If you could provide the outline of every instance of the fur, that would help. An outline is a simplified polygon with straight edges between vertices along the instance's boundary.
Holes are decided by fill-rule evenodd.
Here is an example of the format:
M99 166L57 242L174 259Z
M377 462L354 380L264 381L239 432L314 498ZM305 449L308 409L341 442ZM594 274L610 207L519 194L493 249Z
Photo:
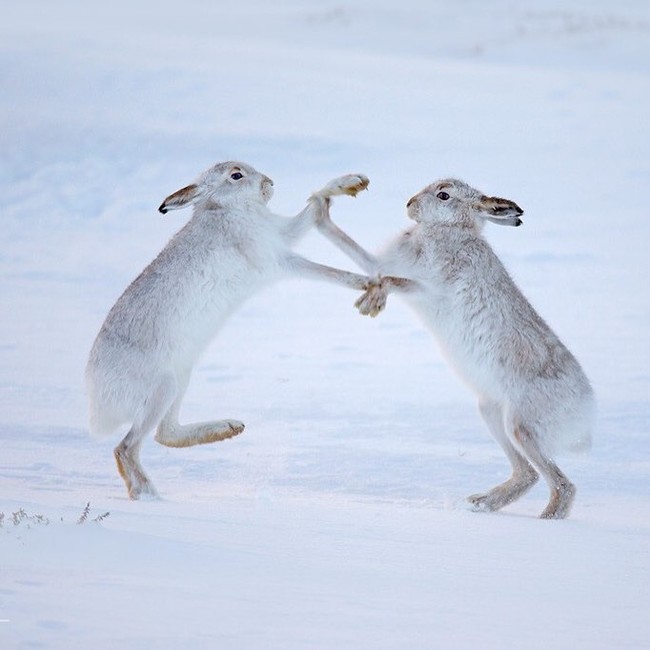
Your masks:
M434 334L447 360L478 397L481 414L513 465L513 478L487 493L469 498L477 509L496 510L522 495L535 481L539 471L551 487L551 499L542 517L560 518L568 515L576 489L552 461L555 453L563 449L584 450L590 447L594 404L592 388L578 362L523 295L481 233L486 222L520 226L523 212L513 201L484 195L458 179L444 179L425 188L407 203L408 216L416 222L375 259L326 218L319 223L320 230L368 272L399 276L404 279L384 278L380 286L371 288L356 303L362 313L375 315L383 309L388 291L400 292Z
M91 434L108 435L124 424L131 428L114 453L131 499L144 494L156 496L155 488L139 463L139 449L146 434L157 428L156 441L168 446L181 447L227 439L244 431L244 424L233 419L180 426L177 415L195 362L226 320L248 297L285 276L294 275L330 281L361 290L369 287L366 277L316 264L293 253L289 246L312 226L318 213L325 210L327 198L341 193L354 195L368 184L365 176L349 175L336 179L311 197L307 207L292 220L275 215L266 206L272 195L272 180L243 163L225 162L208 169L196 182L170 195L158 209L162 212L194 205L193 217L129 286L109 312L91 350L86 370Z

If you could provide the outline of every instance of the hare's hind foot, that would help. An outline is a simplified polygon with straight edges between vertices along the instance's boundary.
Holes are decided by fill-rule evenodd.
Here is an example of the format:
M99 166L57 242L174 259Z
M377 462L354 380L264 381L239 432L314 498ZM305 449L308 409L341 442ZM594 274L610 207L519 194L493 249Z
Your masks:
M541 519L561 519L566 518L569 514L577 491L575 486L571 483L567 481L551 490L551 497L547 506L540 516Z
M469 496L467 500L476 512L491 512L496 511L513 502L519 498L524 494L535 484L538 479L538 475L531 466L526 472L512 477L504 483L497 486L484 494L477 494Z
M137 500L144 496L154 499L160 498L156 489L151 481L144 472L137 459L137 452L125 445L124 441L114 449L114 455L119 472L125 483L128 493L130 499Z
M330 197L338 195L349 195L355 197L361 191L366 190L369 184L369 179L365 176L361 174L348 174L332 180L318 193L324 197Z
M528 459L540 473L546 481L550 488L550 499L547 506L539 517L543 519L560 519L565 518L569 515L576 493L576 488L550 457L541 450L538 441L540 437L533 434L532 430L521 424L515 431L515 436L526 454Z
M160 425L155 436L157 442L165 446L179 448L211 443L225 440L237 436L244 430L245 426L242 422L235 420L224 420L212 422L190 425L171 424L164 422Z

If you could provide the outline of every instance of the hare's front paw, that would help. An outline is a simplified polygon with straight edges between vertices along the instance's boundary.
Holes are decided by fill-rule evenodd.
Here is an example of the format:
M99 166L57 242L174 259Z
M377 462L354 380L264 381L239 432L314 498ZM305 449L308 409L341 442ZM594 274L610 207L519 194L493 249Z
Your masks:
M385 307L387 299L387 292L379 285L372 284L355 303L355 306L362 315L368 315L375 318Z
M365 175L359 174L347 174L331 181L321 190L320 194L326 197L346 194L351 196L355 196L361 191L366 190L369 184L369 180Z

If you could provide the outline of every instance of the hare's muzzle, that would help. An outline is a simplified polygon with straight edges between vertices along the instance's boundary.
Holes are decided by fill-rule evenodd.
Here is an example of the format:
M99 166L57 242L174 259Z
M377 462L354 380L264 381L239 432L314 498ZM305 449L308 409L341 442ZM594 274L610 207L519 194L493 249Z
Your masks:
M408 218L409 218L417 222L419 221L419 218L421 206L419 199L419 195L415 195L408 200L406 205Z
M273 187L274 183L270 178L266 176L262 176L261 185L261 194L264 200L264 201L268 202L273 195Z

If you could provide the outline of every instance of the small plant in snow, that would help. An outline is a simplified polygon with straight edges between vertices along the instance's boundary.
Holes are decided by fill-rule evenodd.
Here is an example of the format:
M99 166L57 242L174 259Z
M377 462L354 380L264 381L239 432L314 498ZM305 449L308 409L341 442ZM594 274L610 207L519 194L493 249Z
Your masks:
M78 526L87 522L90 514L90 502L87 503L82 512L77 522ZM107 518L110 514L110 512L106 512L95 517L92 521L96 522L100 522Z
M8 516L7 517L4 512L0 512L0 528L4 528L5 522L11 522L16 527L23 525L30 529L32 525L49 525L50 520L42 514L29 515L22 507ZM84 508L76 524L82 524L89 520L91 507L89 501ZM109 516L111 512L103 512L90 520L94 522L101 522ZM64 522L63 517L60 522Z
M47 525L50 523L48 518L40 514L30 515L22 508L21 508L15 512L11 513L10 519L6 517L5 513L0 512L0 528L2 528L6 520L11 522L15 527L23 524L30 528L32 524L41 525Z
M22 508L17 511L13 513L12 514L12 520L14 525L16 526L20 524L23 520L27 518L27 514Z
M90 502L87 502L87 503L82 512L77 522L78 525L84 524L87 520L90 512Z

